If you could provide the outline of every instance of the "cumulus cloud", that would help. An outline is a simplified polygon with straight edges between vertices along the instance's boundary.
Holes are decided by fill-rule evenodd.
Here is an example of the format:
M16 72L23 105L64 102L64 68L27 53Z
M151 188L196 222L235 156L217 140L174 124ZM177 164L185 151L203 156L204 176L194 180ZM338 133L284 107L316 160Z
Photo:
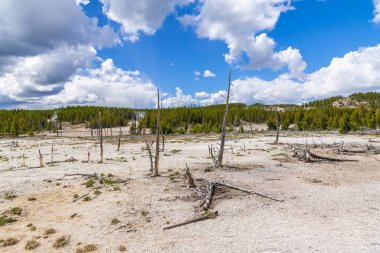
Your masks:
M263 1L241 0L232 1L228 0L201 0L202 5L198 15L186 15L178 19L185 25L191 25L195 26L198 37L213 40L224 40L229 49L229 53L225 55L225 60L229 63L241 63L244 54L248 56L250 61L244 68L254 69L271 68L275 70L287 66L290 72L296 76L300 76L306 67L306 63L302 60L302 56L298 50L291 47L283 51L277 52L274 50L276 45L273 39L268 37L265 31L273 30L281 14L293 9L291 5L291 0L271 0Z
M45 97L43 101L44 104L52 106L60 105L61 103L73 105L84 104L90 104L108 106L133 107L135 105L141 108L153 107L155 104L156 94L157 90L153 83L140 77L140 71L126 71L116 67L111 59L108 59L101 64L100 68L88 70L88 73L75 75L70 81L66 83L63 90L57 94Z
M269 81L254 77L248 77L241 79L233 80L231 88L231 102L242 102L247 104L260 103L268 104L279 103L301 103L316 99L321 99L338 95L348 95L357 92L376 91L380 91L380 44L374 47L362 48L356 51L350 52L341 58L334 58L328 66L305 76L302 80L295 79L290 76L285 74ZM181 94L181 96L186 96L188 101L191 101L192 104L205 105L225 102L225 91L221 91L210 94L203 92L199 92L195 94L196 101L187 95Z
M121 24L127 40L133 41L137 41L142 33L149 35L153 35L162 25L167 15L174 12L176 5L184 6L194 1L189 0L167 0L163 1L151 0L141 0L137 1L133 0L100 0L103 4L103 10L107 17L112 20Z
M203 77L208 78L212 77L216 77L216 74L212 72L209 70L205 70L203 74Z

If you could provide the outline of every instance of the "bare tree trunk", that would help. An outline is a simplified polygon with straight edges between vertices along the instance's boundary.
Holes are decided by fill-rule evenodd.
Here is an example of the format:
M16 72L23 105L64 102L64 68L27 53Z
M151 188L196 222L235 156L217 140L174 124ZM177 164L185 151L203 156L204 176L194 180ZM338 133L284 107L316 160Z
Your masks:
M159 160L160 144L160 127L161 129L160 122L161 118L160 105L160 98L159 91L157 88L157 99L158 97L157 106L157 120L156 139L156 148L155 163L155 167L153 172L153 176L155 177L159 175L158 171L159 169Z
M249 122L249 124L251 132L251 137L253 140L253 133L252 122Z
M25 160L25 155L23 152L22 160L23 158L22 166L25 167L26 167Z
M100 159L99 163L103 163L103 137L102 122L101 113L99 110L99 121L98 125L99 123L100 137Z
M54 151L53 147L51 147L51 163L53 163L53 157Z
M163 131L162 133L162 149L163 153L165 149L165 137Z
M276 138L274 143L277 144L279 140L279 134L280 128L278 116L278 112L276 110L276 116L275 114L276 122L277 129L276 134Z
M41 151L39 149L39 154L40 166L41 168L44 167L43 158Z
M153 159L151 149L151 144L152 146L154 141L147 142L149 141L145 140L146 145L149 155L151 168L150 170L151 174L153 174L154 168L153 163Z
M229 80L227 96L226 101L226 105L225 112L223 120L221 138L221 142L220 147L217 164L216 163L216 167L220 167L223 166L223 160L224 148L225 142L226 128L228 113L228 109L230 93L231 79L231 69L230 67L229 74Z
M87 163L90 163L90 152L88 150L87 159Z

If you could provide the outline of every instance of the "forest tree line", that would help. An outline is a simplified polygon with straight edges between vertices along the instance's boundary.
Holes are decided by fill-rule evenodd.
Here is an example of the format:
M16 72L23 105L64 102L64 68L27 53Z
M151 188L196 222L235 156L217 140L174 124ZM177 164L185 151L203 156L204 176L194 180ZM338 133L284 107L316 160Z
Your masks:
M245 123L266 123L269 129L274 131L277 127L276 117L277 113L280 127L284 130L291 128L297 130L334 130L338 129L343 133L368 128L376 129L380 127L380 93L372 92L368 93L359 93L348 96L350 99L361 102L365 101L368 105L355 108L337 108L332 106L333 102L344 97L335 97L323 100L314 101L304 105L266 105L256 104L249 106L237 103L231 104L227 122L229 130L236 129L242 130L241 125ZM71 106L49 110L0 110L0 132L3 137L14 137L27 134L32 135L37 132L50 131L54 132L61 128L61 122L71 122L72 124L85 123L87 128L96 130L99 126L98 113L102 112L102 124L103 128L126 126L130 121L132 133L142 133L144 129L150 129L151 134L156 131L156 109L141 109L88 106ZM164 134L203 133L220 133L224 110L224 105L212 105L201 107L186 107L162 109L161 126ZM137 114L144 114L144 117L138 117Z

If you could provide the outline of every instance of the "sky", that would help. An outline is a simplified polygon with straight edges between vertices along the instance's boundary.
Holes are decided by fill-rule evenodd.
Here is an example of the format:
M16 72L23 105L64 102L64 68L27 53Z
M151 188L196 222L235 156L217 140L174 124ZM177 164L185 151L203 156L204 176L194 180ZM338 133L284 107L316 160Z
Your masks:
M231 101L249 104L298 103L340 95L347 95L357 92L380 91L380 0L150 0L0 0L0 108L6 109L15 108L43 109L71 105L93 105L146 108L155 108L157 92L159 88L164 107L195 106L224 103L228 84L228 69L232 68Z

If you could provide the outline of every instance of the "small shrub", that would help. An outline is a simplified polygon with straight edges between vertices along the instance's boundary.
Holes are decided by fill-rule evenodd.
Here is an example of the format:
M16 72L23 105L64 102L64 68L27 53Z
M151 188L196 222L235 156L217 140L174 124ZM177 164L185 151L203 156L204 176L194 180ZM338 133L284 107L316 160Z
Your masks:
M73 198L74 196L74 200L75 199L79 197L79 195L78 194L74 194Z
M120 252L125 252L126 251L126 247L124 245L120 245L118 249Z
M150 213L148 211L142 210L141 209L141 214L142 216L146 216Z
M58 238L57 238L53 244L53 247L56 248L60 248L66 246L69 242L70 237L68 236L62 236Z
M85 183L86 187L89 188L94 186L95 182L93 179L88 179Z
M87 196L82 200L85 201L91 201L93 199L89 196Z
M12 200L16 198L18 196L12 192L5 192L4 195L4 199L7 200Z
M18 220L12 217L7 217L6 215L2 215L1 217L0 215L0 227L5 225L9 223L13 223L17 221Z
M97 245L93 244L88 244L81 248L78 248L76 251L76 253L83 253L92 252L96 250L97 250Z
M17 215L20 216L22 212L22 209L19 207L14 207L10 209L10 213L13 215Z
M36 201L36 198L34 197L30 197L29 196L28 201Z
M111 222L111 225L115 225L121 222L116 218L113 218Z
M45 229L44 235L46 236L56 233L56 230L54 228L50 228L46 230Z
M39 242L34 239L27 241L27 243L26 243L24 248L27 250L31 250L35 249L41 245Z
M101 193L101 191L99 190L95 190L94 193L96 195L100 195Z
M7 239L2 242L3 243L3 247L11 246L16 244L20 241L16 238L11 237Z

